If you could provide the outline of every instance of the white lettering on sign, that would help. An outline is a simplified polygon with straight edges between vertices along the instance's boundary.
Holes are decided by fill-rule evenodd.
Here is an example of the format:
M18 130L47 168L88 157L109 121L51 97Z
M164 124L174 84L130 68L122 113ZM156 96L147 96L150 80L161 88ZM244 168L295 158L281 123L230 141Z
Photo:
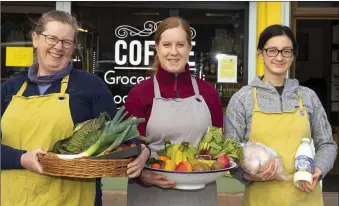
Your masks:
M115 72L114 70L110 70L106 72L104 76L104 80L106 83L111 85L116 84L121 84L126 85L130 84L134 85L138 84L142 81L151 77L135 76L115 76Z
M115 62L119 65L125 64L127 60L127 57L126 56L122 56L122 59L120 59L120 57L119 52L116 51L120 51L121 45L122 47L122 49L127 49L127 45L125 41L121 40L118 40L115 45Z
M150 50L150 47L154 47L155 43L154 41L144 41L144 47L143 47L141 42L137 40L135 40L131 41L129 45L128 45L126 41L122 40L118 40L115 44L115 61L118 66L117 70L118 69L140 69L144 68L145 70L145 67L149 69L150 63L150 56L154 56L154 52ZM141 66L143 67L118 67L124 65L127 63L130 64L134 66L139 66L142 62L142 57L144 60L144 65ZM126 55L121 55L121 54L123 50L128 50L128 56ZM194 67L196 62L192 62L188 61L190 67ZM194 51L191 51L189 55L190 56L194 56ZM192 46L196 45L194 41L192 41ZM144 54L144 56L141 55Z
M136 66L140 64L141 62L142 54L141 56L142 52L142 46L140 42L136 40L133 40L130 44L129 50L130 62L131 64ZM136 57L134 57L135 51L136 49Z
M118 84L126 85L130 84L135 85L146 79L151 77L139 76L122 76L116 75L116 70L147 70L151 69L151 64L150 59L155 55L154 49L155 41L149 40L142 41L136 40L128 41L122 40L128 36L133 37L137 36L142 37L149 37L156 31L157 27L160 22L146 21L142 30L133 27L128 25L121 25L115 29L115 34L120 40L116 41L114 47L114 61L115 63L114 70L108 70L104 75L104 80L107 84L114 85L120 85ZM124 104L127 96L115 95L114 100L116 104ZM188 63L191 68L189 70L195 70L195 66L194 57L193 60L191 63L190 59ZM196 35L196 31L191 26L190 30L192 35L192 40ZM194 51L191 51L189 55L191 58L195 55ZM192 41L192 46L196 45L196 41Z
M149 61L150 56L153 56L154 54L154 52L150 50L150 46L151 46L155 45L155 41L145 41L145 48L144 46L145 50L144 52L145 56L144 61L144 65L148 65L150 64Z
M127 95L126 95L122 97L120 95L116 95L113 97L115 104L119 104L123 103L124 105L125 102L126 97L127 99Z

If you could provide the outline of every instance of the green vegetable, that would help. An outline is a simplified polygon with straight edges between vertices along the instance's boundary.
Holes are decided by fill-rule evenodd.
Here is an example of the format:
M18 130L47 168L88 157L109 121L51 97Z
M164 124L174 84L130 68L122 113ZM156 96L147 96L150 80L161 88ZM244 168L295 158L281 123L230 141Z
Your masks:
M211 148L218 150L222 150L222 145L218 145L218 143L216 142L210 142L210 144L209 144Z
M152 157L153 158L149 158L146 162L146 165L151 165L155 163L161 164L164 162L161 160L157 160L156 158Z
M123 141L127 141L131 139L133 139L139 136L139 134L136 128L136 125L131 125L127 127L122 133L117 135L118 136L115 140L114 142L101 152L100 153L98 156L103 155L106 151L110 151L114 149L120 145Z
M227 156L237 160L242 160L243 156L242 146L236 140L232 139L225 139L221 128L210 126L207 131L205 135L199 144L198 154L201 155L209 155L214 159L216 159L221 156Z
M236 140L227 138L229 139L226 139L223 145L223 149L221 151L214 155L215 158L217 158L221 156L226 156L231 157L234 159L242 161L243 159L243 148Z
M212 148L217 151L221 150L224 140L223 132L221 128L213 127L215 126L210 126L207 131L203 138L200 142L199 144L198 153L201 155L207 155L211 152L210 151Z
M137 126L139 123L144 121L144 118L136 118L132 116L125 120L124 119L128 112L123 113L124 109L124 105L117 113L113 119L113 120L108 121L107 114L101 114L99 118L91 120L84 122L83 126L79 125L75 128L73 135L65 140L57 142L52 150L56 153L60 153L58 156L63 159L71 159L90 156L95 155L103 155L107 151L112 151L122 143L135 138L139 138L139 131L138 133ZM89 126L85 127L88 123L92 123L90 128ZM149 140L144 137L140 137L140 138L144 140ZM74 155L68 155L64 153L72 154ZM104 117L105 121L102 120ZM98 126L100 123L100 127Z
M100 114L98 118L85 121L76 125L72 133L71 137L61 140L55 143L53 148L52 151L56 153L60 153L63 154L67 153L76 154L87 149L88 148L98 139L101 134L102 130L100 130L108 120L110 120L109 114L105 112Z

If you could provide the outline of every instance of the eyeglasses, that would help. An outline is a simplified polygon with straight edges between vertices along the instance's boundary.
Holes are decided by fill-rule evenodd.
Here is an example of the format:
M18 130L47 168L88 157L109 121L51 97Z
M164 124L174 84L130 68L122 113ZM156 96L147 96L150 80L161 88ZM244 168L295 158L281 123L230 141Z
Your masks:
M62 46L67 49L75 46L75 43L73 41L69 40L61 40L54 36L51 35L39 34L45 36L45 42L50 45L55 45L60 41L62 42Z
M292 49L286 49L280 50L273 48L269 48L267 49L262 49L267 52L266 53L268 57L275 57L279 55L277 54L281 53L282 56L286 58L289 58L293 56L294 52L294 50Z

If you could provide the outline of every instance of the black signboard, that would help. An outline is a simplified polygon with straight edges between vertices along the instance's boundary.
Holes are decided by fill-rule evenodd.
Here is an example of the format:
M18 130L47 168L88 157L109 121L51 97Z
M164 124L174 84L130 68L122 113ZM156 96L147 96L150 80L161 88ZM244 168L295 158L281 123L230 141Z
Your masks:
M152 76L153 75L152 66L155 54L154 41L154 34L158 26L161 21L156 22L154 21L146 21L144 24L142 29L137 28L127 25L122 25L115 28L113 34L116 40L113 43L114 56L109 60L98 61L98 67L95 72L97 74L102 77L111 90L114 97L114 100L118 107L124 104L127 96L131 88L135 85ZM192 41L193 48L190 54L189 63L191 70L195 70L195 55L194 50L195 42ZM196 34L194 29L191 27L192 40Z

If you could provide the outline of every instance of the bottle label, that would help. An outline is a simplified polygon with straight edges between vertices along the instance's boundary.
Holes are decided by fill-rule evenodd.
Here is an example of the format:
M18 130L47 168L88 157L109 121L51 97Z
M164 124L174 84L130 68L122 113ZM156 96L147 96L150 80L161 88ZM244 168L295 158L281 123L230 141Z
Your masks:
M305 155L301 155L297 157L295 161L295 172L302 171L308 172L312 174L313 174L314 163L313 159Z

